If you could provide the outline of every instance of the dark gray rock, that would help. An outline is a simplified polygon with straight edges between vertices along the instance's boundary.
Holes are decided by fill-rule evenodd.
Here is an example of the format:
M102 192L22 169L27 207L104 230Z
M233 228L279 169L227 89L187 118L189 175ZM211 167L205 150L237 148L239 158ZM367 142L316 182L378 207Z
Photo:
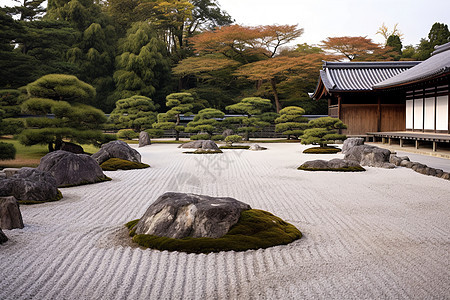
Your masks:
M7 177L6 173L2 171L0 171L0 179L6 179Z
M145 131L141 131L139 135L139 147L143 147L149 145L151 145L151 141L149 133L148 133Z
M199 149L200 149L203 151L220 151L219 147L217 145L214 141L210 140L196 140L198 141L193 141L180 145L179 148Z
M401 161L400 166L409 168L413 168L412 167L414 163L408 160L402 160L402 163Z
M41 160L37 170L50 173L56 179L56 183L58 187L74 186L77 185L94 183L103 181L107 179L98 163L90 156L85 154L76 154L59 150L50 153L44 156Z
M112 141L106 144L102 145L100 150L96 153L92 155L92 158L96 160L99 165L111 158L118 158L134 162L141 163L141 156L138 151L132 148L126 143L122 141L118 140L116 141Z
M360 165L365 166L385 168L392 168L396 166L390 163L389 162L391 153L389 150L369 145L361 145L357 146L354 146L348 149L345 155L344 159L349 160L353 160L359 163Z
M234 131L231 129L225 129L222 134L224 138L231 135L234 135Z
M179 193L168 192L159 197L147 210L136 226L136 234L147 234L180 239L187 237L192 237L196 238L201 237L219 238L226 234L233 225L237 223L242 211L252 208L248 205L233 198L223 197L211 197L202 195Z
M17 200L26 201L53 201L60 198L56 180L52 174L32 168L21 168L16 174L9 178L5 179L0 179L0 196L14 196Z
M68 142L63 142L60 150L61 150L77 154L84 154L84 150L82 147L82 146L72 143Z
M252 144L249 149L249 150L256 151L260 151L268 149L257 144Z
M11 196L7 197L0 197L0 228L9 229L7 230L19 228L19 229L24 228L22 217L19 207L19 205L15 197Z
M302 164L300 168L315 169L322 169L326 170L335 169L337 170L346 168L355 167L361 167L356 161L341 159L333 159L329 161L321 160L316 160L308 161Z
M342 154L346 154L349 149L355 146L364 145L364 139L362 138L349 138L345 140L342 147Z
M0 227L0 244L2 244L6 242L7 240L8 242L8 239L6 235L5 235L1 229Z

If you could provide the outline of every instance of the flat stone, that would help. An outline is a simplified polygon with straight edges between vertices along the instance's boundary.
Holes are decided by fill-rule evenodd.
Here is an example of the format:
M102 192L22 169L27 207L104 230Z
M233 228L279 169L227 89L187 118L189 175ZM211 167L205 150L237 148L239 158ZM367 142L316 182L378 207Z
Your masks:
M249 150L256 151L260 151L268 149L257 144L252 144L249 149Z
M94 183L103 181L107 178L98 163L91 156L84 154L76 154L66 151L58 150L45 155L41 160L37 170L52 174L56 181L58 187L73 186L77 185Z
M19 207L19 205L16 198L12 196L7 197L0 197L0 228L5 229L19 229L24 228L22 217Z
M179 239L187 237L197 238L202 237L219 238L226 234L233 225L237 223L242 211L252 208L248 205L233 198L225 197L213 197L202 195L168 192L159 197L153 204L151 204L136 226L136 234L146 234Z
M145 131L141 131L139 135L139 147L143 147L149 145L151 145L151 141L149 133L148 133Z
M141 163L141 156L138 151L132 148L126 143L122 141L118 140L116 141L112 141L106 144L102 145L100 150L96 153L92 155L92 158L96 160L99 165L111 158L118 158L134 162Z
M336 170L353 167L361 167L357 162L352 160L338 159L333 159L329 161L323 160L316 160L308 161L302 164L300 168L314 169L318 169L331 170L336 169Z

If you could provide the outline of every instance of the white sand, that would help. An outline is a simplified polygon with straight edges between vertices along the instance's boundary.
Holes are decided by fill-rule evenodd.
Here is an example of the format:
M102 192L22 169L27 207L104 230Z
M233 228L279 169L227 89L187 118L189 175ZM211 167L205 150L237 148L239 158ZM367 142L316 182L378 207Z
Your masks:
M450 299L450 182L434 177L424 176L404 167L391 170L369 168L365 173L304 172L295 169L304 161L311 159L341 157L341 155L301 155L303 147L296 144L267 144L269 151L259 152L228 150L222 155L185 155L174 145L154 145L139 149L144 161L153 167L145 170L106 172L114 181L92 185L61 189L65 198L58 202L32 206L20 206L26 227L21 230L4 230L10 241L0 247L0 299L319 299ZM125 222L141 217L149 204L166 191L192 192L216 196L231 196L248 203L253 207L270 211L298 227L304 234L303 238L289 245L254 251L221 253L205 255L163 252L117 245L117 238Z

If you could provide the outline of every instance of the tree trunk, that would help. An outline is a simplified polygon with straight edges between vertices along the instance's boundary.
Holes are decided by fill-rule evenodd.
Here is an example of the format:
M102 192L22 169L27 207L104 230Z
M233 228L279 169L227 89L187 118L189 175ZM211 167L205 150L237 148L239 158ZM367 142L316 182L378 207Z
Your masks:
M271 78L270 82L272 87L272 90L274 95L276 107L276 112L279 113L281 109L281 105L280 105L278 93L276 87L276 83L275 78Z
M51 142L48 143L48 148L49 152L53 152L54 150L53 143Z
M178 141L179 141L179 131L175 130L176 131L176 135L175 140Z

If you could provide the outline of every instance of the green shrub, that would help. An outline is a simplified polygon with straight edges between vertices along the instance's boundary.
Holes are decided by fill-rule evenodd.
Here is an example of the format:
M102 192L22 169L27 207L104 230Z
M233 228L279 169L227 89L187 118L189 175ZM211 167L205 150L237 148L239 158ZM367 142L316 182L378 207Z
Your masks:
M210 135L208 134L196 134L198 135L194 135L189 138L192 140L208 140L210 139Z
M164 130L160 129L146 129L145 131L149 134L150 138L161 138L164 134Z
M251 147L249 146L242 145L239 145L235 146L220 146L219 149L243 149L247 150Z
M285 245L301 238L302 234L296 227L288 223L268 212L260 210L253 209L242 212L239 221L233 226L232 226L227 234L220 238L190 238L176 239L143 234L139 235L135 235L133 231L138 221L132 221L126 224L130 232L133 237L133 241L144 247L156 249L160 250L177 251L192 253L205 253L225 251L244 251L252 249L262 249L279 245Z
M123 129L118 131L117 136L120 139L124 139L131 140L138 137L138 134L131 129Z
M341 149L332 147L312 147L314 148L309 148L304 150L303 153L308 154L333 154L337 153L341 151Z
M16 150L13 144L8 143L0 142L0 160L11 160L15 159L16 151Z
M216 141L220 141L224 140L224 136L222 135L213 135L212 137L211 135L211 140Z
M111 158L101 164L100 167L105 171L127 170L138 169L142 169L150 167L148 164L132 162L130 161L117 158Z
M233 143L241 142L242 141L242 137L239 135L230 135L225 138L225 142L231 146L232 146Z

